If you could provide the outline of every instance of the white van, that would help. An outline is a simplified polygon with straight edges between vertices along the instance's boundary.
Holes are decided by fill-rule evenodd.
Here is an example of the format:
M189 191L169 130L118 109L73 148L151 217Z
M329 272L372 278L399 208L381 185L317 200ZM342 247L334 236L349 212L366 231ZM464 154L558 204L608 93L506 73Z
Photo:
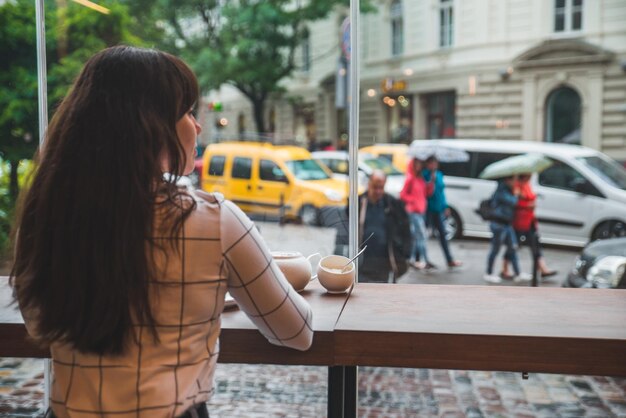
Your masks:
M431 140L435 144L463 149L471 155L469 161L461 163L440 163L440 169L443 173L446 186L446 195L451 211L449 236L467 236L490 237L488 225L475 211L480 201L489 197L496 188L496 181L479 179L479 175L487 165L507 157L527 153L540 153L555 161L551 167L532 177L532 187L537 196L536 210L542 242L562 245L583 246L591 240L620 236L626 236L626 169L601 152L581 146L527 141L478 140Z

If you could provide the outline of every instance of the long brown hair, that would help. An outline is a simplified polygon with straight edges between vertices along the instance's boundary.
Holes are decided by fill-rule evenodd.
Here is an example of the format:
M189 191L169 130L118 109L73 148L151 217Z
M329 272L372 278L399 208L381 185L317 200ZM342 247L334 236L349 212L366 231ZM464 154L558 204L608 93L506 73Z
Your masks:
M165 232L174 239L195 204L175 184L185 164L185 154L176 133L176 123L198 100L198 85L194 74L183 61L164 52L119 45L99 52L88 61L50 123L45 144L39 155L36 172L18 212L14 267L11 275L20 308L34 315L38 337L44 343L60 342L70 344L79 351L113 355L122 353L130 338L135 338L133 324L147 324L156 338L155 324L149 297L149 284L155 277L155 234ZM156 223L157 212L166 214L166 225ZM173 176L164 179L164 165Z

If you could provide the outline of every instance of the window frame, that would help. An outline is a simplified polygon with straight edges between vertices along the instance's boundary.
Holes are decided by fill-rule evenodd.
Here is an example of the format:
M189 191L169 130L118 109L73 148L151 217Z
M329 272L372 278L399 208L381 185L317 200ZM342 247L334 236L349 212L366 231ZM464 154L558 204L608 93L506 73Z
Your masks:
M441 18L439 21L439 38L440 48L444 49L453 46L454 42L454 0L442 0L437 11L440 12L445 9L449 11L449 15L447 20L448 26L445 28L447 32L447 44L441 45L442 24ZM569 32L578 32L583 30L584 26L584 0L582 0L580 6L581 21L580 28L571 31L571 22L574 11L569 12L570 26L564 24L564 29L570 28ZM42 34L43 41L44 54L38 52L38 63L40 68L44 68L39 73L47 74L45 67L45 33ZM40 137L43 138L43 132L47 125L47 112L40 110L39 120L40 130ZM45 100L46 88L45 83L37 83L44 85L39 85L39 90L40 101L45 104ZM355 18L357 22L358 12L354 4L351 4L351 13ZM357 108L359 102L356 99L349 104L351 109ZM38 30L43 24L43 19L37 19ZM43 9L43 0L37 0L37 5ZM359 39L355 39L355 45L353 51L355 51L359 45ZM46 382L49 378L49 367L46 365ZM357 169L354 165L350 169L353 175ZM252 160L250 163L250 179L252 176ZM486 286L484 290L485 295L489 294L489 290ZM567 30L556 32L553 27L554 33L567 33ZM358 135L353 142L356 142L356 148L358 148ZM573 4L573 0L566 0L566 4ZM565 292L565 290L554 289L555 292ZM354 207L355 203L351 201L350 205ZM358 132L358 118L357 120L356 127ZM47 398L45 398L45 403L47 407ZM270 118L272 123L274 118ZM43 101L40 97L44 96ZM506 309L502 312L507 313ZM357 99L358 97L358 88L357 90ZM568 15L566 12L566 20ZM439 17L442 15L439 13ZM41 107L46 108L43 105ZM353 218L351 221L355 221ZM231 173L232 175L232 166Z
M307 30L307 35L303 38L300 49L301 57L301 68L300 70L304 73L309 73L311 70L311 39L310 35Z
M571 172L575 173L574 179L569 183L573 183L577 179L581 179L585 183L592 184L587 177L574 167L567 163L563 161L557 159L551 158L554 164L550 167L538 174L537 179L537 184L542 187L570 192L578 192L575 185L566 184L564 185L558 185L545 183L544 179L546 174L560 166L570 170ZM584 193L590 195L595 195L597 196L599 192L594 193Z
M403 7L402 0L393 0L390 5L390 23L391 45L391 57L398 57L404 54L404 30Z
M545 122L544 127L545 125L544 141L550 143L568 143L561 138L555 139L554 135L555 121L555 111L558 110L557 107L558 100L562 100L559 96L560 93L564 93L570 91L577 95L578 104L577 119L579 132L582 128L582 116L583 103L581 95L576 89L569 85L561 85L551 90L546 97L544 113ZM566 100L565 103L572 103L572 100ZM583 145L579 141L576 145Z
M553 6L552 10L553 14L552 31L555 34L566 34L580 33L584 28L584 19L585 1L581 0L579 5L574 5L575 0L563 0L563 6L559 6L559 0L553 0ZM557 29L557 17L562 17L563 21L563 29ZM574 17L576 14L580 15L579 27L574 28Z
M438 11L438 19L439 23L438 25L439 39L438 45L440 49L446 49L454 46L454 0L440 0Z

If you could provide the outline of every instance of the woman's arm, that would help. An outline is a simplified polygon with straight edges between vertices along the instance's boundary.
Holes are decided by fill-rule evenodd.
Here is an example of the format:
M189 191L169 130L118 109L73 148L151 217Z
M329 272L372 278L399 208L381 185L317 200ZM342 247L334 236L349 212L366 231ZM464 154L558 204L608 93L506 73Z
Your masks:
M309 305L293 288L288 282L271 256L264 240L253 223L236 205L229 201L224 201L221 205L221 221L220 226L223 257L227 270L228 290L237 302L239 306L272 344L284 346L300 350L307 350L311 345L313 336L312 323L312 311Z

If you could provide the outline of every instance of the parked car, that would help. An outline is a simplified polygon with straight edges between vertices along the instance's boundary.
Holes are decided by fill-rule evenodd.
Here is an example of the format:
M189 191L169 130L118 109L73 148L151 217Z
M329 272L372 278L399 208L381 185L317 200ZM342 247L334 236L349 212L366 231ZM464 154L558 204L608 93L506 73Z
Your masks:
M470 161L458 163L440 163L440 169L445 174L446 194L451 211L449 230L451 236L469 235L488 238L491 234L487 224L476 212L480 201L488 198L496 188L496 181L479 179L479 175L487 165L504 158L530 152L543 154L555 162L552 166L531 179L533 189L537 195L536 213L540 226L542 241L546 243L583 247L587 242L603 238L626 236L626 171L617 163L602 153L592 149L575 145L522 141L476 140L432 140L433 144L461 148L470 154Z
M387 176L385 191L398 198L404 183L405 175L394 167L389 160L382 158L378 158L370 154L359 152L358 170L359 186L365 190L369 178L374 170L382 170ZM347 151L317 151L312 153L312 157L324 163L333 173L333 177L347 181L348 179L348 170L349 164Z
M585 247L581 254L576 260L574 267L567 277L563 284L563 287L590 288L615 288L626 289L626 237L596 241L591 243Z
M293 146L281 146L257 142L239 142L235 141L208 145L203 155L202 188L207 191L221 193L228 199L232 200L248 213L275 216L288 219L298 219L307 224L318 224L320 209L327 206L343 206L347 205L348 182L332 178L332 173L324 166L312 158L306 149Z
M410 159L407 154L408 150L408 145L404 144L390 143L382 143L364 147L360 149L360 152L367 153L379 157L389 159L399 172L405 173Z

